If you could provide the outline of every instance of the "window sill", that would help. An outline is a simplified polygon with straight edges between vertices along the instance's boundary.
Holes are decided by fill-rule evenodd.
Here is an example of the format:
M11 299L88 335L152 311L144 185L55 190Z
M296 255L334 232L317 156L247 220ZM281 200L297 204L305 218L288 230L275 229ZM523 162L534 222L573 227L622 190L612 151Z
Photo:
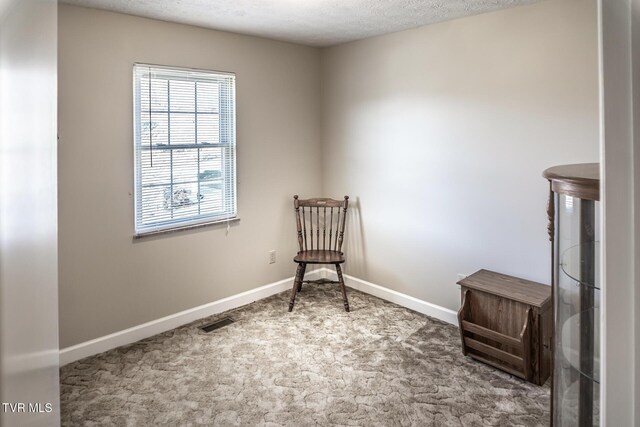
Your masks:
M241 218L237 217L228 219L216 220L200 223L193 224L165 229L138 233L134 234L134 239L139 239L147 237L162 235L172 233L206 227L208 226L239 222Z

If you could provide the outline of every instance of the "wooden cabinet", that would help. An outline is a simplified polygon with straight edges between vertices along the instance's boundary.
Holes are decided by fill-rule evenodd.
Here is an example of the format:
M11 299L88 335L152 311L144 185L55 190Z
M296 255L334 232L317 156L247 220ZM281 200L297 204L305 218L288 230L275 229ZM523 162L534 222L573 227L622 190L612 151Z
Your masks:
M550 191L548 210L549 226L549 237L552 242L552 276L553 306L556 328L552 344L554 351L551 405L552 425L558 427L585 427L600 425L600 309L602 301L600 275L600 247L599 164L592 163L555 166L544 171L543 176L549 181Z
M551 287L542 284L486 270L481 270L460 281L462 304L458 314L463 353L475 359L488 364L531 382L541 385L547 380L551 372L551 343L553 330L551 304Z

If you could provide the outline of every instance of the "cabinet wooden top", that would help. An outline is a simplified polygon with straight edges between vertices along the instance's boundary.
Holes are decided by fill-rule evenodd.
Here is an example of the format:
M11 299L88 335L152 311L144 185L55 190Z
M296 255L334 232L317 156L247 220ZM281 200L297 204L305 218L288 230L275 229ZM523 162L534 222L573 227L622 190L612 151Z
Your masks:
M551 302L551 287L535 282L499 273L483 269L457 282L461 286L499 296L533 306L542 308Z
M599 188L600 184L599 171L599 163L586 163L584 164L573 164L556 166L546 169L543 173L543 177L550 181L554 192L561 193L583 199L594 200L599 200Z

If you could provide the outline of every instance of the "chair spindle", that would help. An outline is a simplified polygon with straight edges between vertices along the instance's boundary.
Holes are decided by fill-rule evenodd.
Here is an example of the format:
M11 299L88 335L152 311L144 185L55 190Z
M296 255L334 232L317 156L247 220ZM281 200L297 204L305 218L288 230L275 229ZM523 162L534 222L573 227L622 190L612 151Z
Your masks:
M329 225L330 223L329 236L329 249L331 249L332 241L333 222L333 207L330 207L330 220Z
M323 209L323 250L326 250L326 205Z
M337 251L341 251L341 249L343 242L344 232L346 220L346 215L348 199L349 198L345 197L345 201L343 205L342 216L342 224L340 229L338 245Z
M300 217L299 206L298 197L296 196L294 197L295 201L296 220L297 222L297 234L300 252L301 251L303 250L303 240L301 222ZM303 206L303 210L304 212L304 208Z
M307 239L306 220L305 209L303 205L302 210L302 219L304 238L304 250L308 250L307 243Z
M316 207L316 213L317 217L316 219L317 223L316 238L316 249L319 250L320 250L320 218L319 220L320 214L319 207Z
M309 235L311 238L311 250L313 250L313 207L310 207L309 210Z

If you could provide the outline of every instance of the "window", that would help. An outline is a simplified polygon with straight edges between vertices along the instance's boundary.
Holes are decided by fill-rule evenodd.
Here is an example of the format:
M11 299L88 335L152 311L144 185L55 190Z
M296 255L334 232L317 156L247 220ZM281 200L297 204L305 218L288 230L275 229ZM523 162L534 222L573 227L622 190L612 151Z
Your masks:
M234 74L136 64L134 68L134 136L135 166L135 229L136 235L230 219L236 217L235 122L235 78Z

